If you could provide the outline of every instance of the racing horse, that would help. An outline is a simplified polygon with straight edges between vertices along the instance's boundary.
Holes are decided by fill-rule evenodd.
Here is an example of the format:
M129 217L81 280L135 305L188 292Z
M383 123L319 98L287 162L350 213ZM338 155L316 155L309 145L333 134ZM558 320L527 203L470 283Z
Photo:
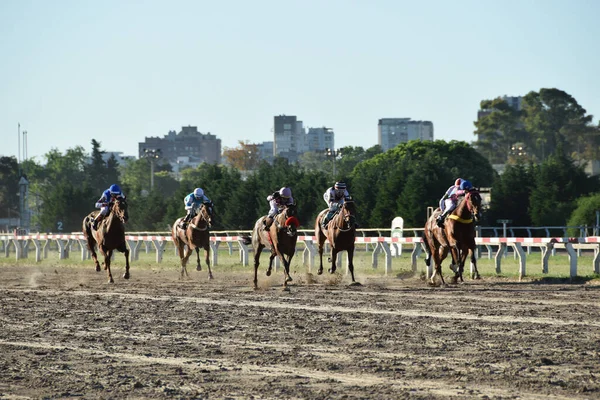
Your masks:
M189 277L186 266L189 259L194 249L196 250L197 260L196 270L201 272L200 252L200 248L203 248L205 253L205 262L208 268L208 276L209 280L213 279L209 258L210 242L210 236L209 229L211 225L211 217L205 204L202 204L196 214L189 223L185 230L179 226L183 217L176 220L172 226L172 238L179 255L181 264L181 271L180 280L185 276Z
M101 221L97 229L93 229L93 222L100 211L93 211L84 218L83 223L83 233L87 242L87 246L95 263L97 273L101 270L97 255L95 249L97 244L100 253L104 256L104 260L103 265L108 274L108 283L115 283L110 268L112 254L114 250L124 253L126 262L125 272L122 278L129 279L130 277L129 250L125 238L125 230L124 225L128 219L128 207L125 198L117 198L110 203L108 215Z
M348 267L351 274L352 285L360 285L355 281L353 259L355 244L356 222L356 208L353 199L347 199L328 223L324 231L321 225L321 222L329 210L327 209L322 210L318 215L315 222L315 235L318 241L318 250L320 258L320 266L318 272L320 276L323 272L323 255L324 243L327 238L331 247L331 256L329 260L331 263L331 267L328 271L333 274L336 270L337 253L346 250L348 254Z
M261 251L268 246L271 250L268 269L266 273L267 277L271 275L273 261L275 257L279 257L284 267L284 288L287 289L287 284L292 281L289 271L291 260L296 250L297 236L298 238L297 229L299 222L296 216L297 212L297 207L295 203L284 207L282 211L275 216L273 222L268 230L265 229L264 221L267 216L263 216L257 220L253 229L251 241L254 253L254 288L258 290L258 280L257 276Z
M430 284L435 286L435 276L439 275L443 286L446 286L441 270L441 264L451 251L452 263L450 268L454 273L453 282L457 283L458 279L463 282L464 263L470 251L473 272L471 276L472 279L480 279L475 254L475 223L480 219L481 203L481 197L477 189L471 189L460 199L456 207L447 217L442 229L437 225L436 220L441 211L439 208L434 211L426 223L423 236L427 256L425 260L426 265L430 267L432 256L435 266L434 271L430 279Z

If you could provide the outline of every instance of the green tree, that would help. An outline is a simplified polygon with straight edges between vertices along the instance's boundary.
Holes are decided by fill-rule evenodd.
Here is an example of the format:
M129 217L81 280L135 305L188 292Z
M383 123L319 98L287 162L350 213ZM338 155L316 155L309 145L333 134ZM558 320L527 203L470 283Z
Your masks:
M10 218L18 216L19 204L19 199L18 195L19 191L19 167L17 159L13 156L11 157L0 157L0 216L6 216L6 218Z
M527 135L523 128L520 120L521 112L510 106L506 101L501 98L497 98L493 100L483 100L480 104L481 109L490 113L483 116L474 123L476 127L475 133L478 137L477 146L480 152L486 156L491 163L505 163L511 152L511 148L514 143L521 142L527 142Z
M596 226L597 220L597 213L600 212L600 193L595 193L588 196L584 196L578 199L576 206L568 220L567 225L572 227L577 226L586 226L600 228ZM571 228L568 233L571 236L579 236L579 229Z
M532 223L538 226L563 226L575 208L577 199L581 196L597 191L599 187L597 177L588 177L580 166L575 165L573 161L564 155L559 145L558 151L540 165L539 172L535 178L535 183L530 198L530 214Z
M542 89L538 92L531 91L523 98L524 120L525 129L532 135L531 141L538 157L542 161L559 148L567 155L579 151L583 153L582 148L595 145L594 149L597 157L598 144L597 137L593 135L594 129L590 127L592 116L587 114L586 110L569 94L561 90L553 88L551 89Z

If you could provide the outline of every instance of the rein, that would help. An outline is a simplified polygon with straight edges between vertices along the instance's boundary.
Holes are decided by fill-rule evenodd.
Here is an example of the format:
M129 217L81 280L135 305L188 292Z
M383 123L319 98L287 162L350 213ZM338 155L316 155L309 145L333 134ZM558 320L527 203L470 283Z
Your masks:
M208 219L209 217L207 212L205 208L204 207L199 211L198 215L200 221L204 221L206 225L204 228L202 228L193 223L193 220L197 218L196 217L190 222L189 226L198 231L203 232L208 230Z

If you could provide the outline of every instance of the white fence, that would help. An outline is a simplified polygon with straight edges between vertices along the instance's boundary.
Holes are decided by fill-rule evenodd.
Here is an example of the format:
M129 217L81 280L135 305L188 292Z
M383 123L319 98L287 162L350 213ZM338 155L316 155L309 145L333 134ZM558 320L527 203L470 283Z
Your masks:
M481 257L483 247L487 248L487 257L491 259L494 254L496 272L501 274L501 263L508 247L513 248L515 256L519 261L519 278L526 276L526 249L529 253L532 248L540 248L542 272L548 274L548 261L551 254L558 248L565 249L569 257L571 278L577 276L578 257L583 249L594 250L593 269L595 274L600 274L600 236L575 238L539 238L489 237L475 238L478 246L477 257ZM31 234L29 235L0 235L0 251L4 251L5 257L9 258L12 249L16 260L27 258L30 252L35 250L35 261L39 262L48 257L51 242L56 242L60 259L68 258L70 253L79 250L83 261L90 257L84 236L80 234ZM383 253L385 261L385 275L392 274L392 253L391 248L395 245L395 257L402 256L403 246L412 247L410 257L413 272L417 272L417 260L423 249L422 239L418 237L356 237L356 244L365 244L365 250L372 252L372 268L378 268L379 255ZM143 245L146 252L155 251L157 264L161 262L167 244L172 241L171 236L148 234L144 235L125 235L130 251L131 261L137 260ZM222 244L227 246L230 253L238 250L240 261L244 265L249 265L249 255L252 250L243 243L243 237L237 232L217 232L211 239L211 265L218 265L218 249ZM318 255L314 236L299 236L298 240L303 262L310 273L315 264L315 257ZM427 271L427 277L432 274L431 266ZM343 257L338 257L340 267Z

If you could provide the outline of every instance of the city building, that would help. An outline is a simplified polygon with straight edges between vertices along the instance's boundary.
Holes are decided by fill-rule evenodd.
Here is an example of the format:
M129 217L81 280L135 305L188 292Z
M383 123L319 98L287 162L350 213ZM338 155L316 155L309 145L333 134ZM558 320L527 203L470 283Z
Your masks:
M310 151L324 151L329 148L334 148L334 132L332 128L323 127L313 128L309 128L307 133L302 121L297 120L296 116L279 115L274 117L274 130L273 153L274 156L287 158L291 162L297 161L299 156L304 153Z
M315 152L322 152L328 149L334 149L334 134L333 129L324 127L318 128L308 128L307 137L307 150Z
M378 143L384 152L396 146L401 143L406 143L411 140L434 140L433 123L429 121L414 121L409 118L384 118L379 120L378 125Z
M205 162L211 164L219 164L221 161L221 140L214 135L209 133L204 134L198 131L197 126L184 126L180 132L170 131L163 137L145 137L144 142L138 143L139 158L144 157L148 149L159 153L161 158L172 164L176 164L180 157L189 157L189 163L198 164Z

